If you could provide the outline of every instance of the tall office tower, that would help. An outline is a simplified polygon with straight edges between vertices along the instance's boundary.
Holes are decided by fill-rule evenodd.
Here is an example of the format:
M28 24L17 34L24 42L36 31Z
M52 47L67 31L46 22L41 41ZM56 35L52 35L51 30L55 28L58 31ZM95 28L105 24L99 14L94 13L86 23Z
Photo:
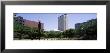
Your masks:
M65 14L58 17L58 30L63 31L65 31L67 28L67 14Z

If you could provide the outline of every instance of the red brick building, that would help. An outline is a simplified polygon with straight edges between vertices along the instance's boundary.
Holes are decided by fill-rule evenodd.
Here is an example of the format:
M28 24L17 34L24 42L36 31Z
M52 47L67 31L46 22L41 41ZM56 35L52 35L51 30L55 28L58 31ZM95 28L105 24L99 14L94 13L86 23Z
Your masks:
M34 28L38 29L38 26L39 22L29 20L25 19L22 18L24 17L19 16L18 17L14 17L14 20L23 25L31 28ZM45 23L41 23L41 27L39 28L43 29L44 27L43 28L44 24Z
M32 21L24 19L24 26L26 26L32 28L38 28L38 26L39 22ZM41 25L41 29L43 29L44 24L42 22Z

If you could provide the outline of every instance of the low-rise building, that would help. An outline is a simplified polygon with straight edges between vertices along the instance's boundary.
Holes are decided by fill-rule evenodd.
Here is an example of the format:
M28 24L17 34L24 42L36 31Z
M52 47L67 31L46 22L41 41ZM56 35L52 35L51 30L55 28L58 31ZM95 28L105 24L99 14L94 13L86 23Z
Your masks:
M14 17L14 20L20 24L21 24L28 27L33 28L39 29L38 28L38 26L39 22L29 20L25 19L22 18L24 17L19 16L18 17ZM41 23L41 27L39 28L43 29L44 27L43 28L44 24L45 23Z

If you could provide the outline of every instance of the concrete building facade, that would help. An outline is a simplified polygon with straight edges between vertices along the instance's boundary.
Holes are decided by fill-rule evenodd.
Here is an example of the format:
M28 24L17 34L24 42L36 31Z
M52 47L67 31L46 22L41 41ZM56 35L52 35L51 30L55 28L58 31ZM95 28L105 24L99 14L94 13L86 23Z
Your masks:
M58 17L58 30L63 31L65 31L67 28L67 14L64 14Z

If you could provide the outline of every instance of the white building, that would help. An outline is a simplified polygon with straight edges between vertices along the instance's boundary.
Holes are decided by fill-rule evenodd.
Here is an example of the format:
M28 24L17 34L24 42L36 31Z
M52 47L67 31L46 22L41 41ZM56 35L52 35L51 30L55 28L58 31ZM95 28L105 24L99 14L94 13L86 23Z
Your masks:
M63 31L65 31L67 28L67 14L64 14L58 17L58 30Z

